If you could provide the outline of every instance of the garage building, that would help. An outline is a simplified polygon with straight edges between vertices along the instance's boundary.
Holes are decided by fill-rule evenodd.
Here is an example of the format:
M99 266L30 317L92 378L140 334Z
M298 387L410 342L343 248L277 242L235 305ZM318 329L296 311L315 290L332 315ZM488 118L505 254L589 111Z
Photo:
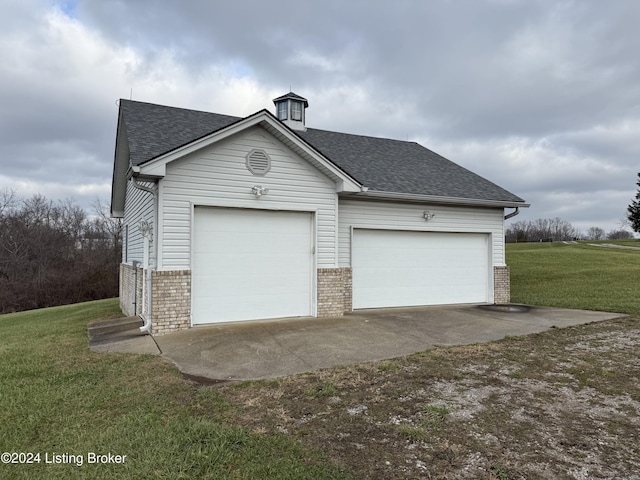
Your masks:
M415 142L364 136L306 128L307 100L291 92L274 100L275 115L265 109L243 118L121 99L117 129L111 209L112 215L123 219L123 257L120 272L120 297L123 313L143 317L147 331L159 334L199 325L272 318L340 316L354 309L472 303L504 303L509 301L509 273L504 254L504 218L529 205L517 196Z

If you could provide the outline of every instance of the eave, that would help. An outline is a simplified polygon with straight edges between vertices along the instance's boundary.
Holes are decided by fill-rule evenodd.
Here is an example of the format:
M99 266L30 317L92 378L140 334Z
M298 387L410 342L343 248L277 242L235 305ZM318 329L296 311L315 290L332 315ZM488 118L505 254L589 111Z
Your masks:
M127 175L130 165L128 140L122 112L119 112L114 157L114 166L112 180L111 202L110 213L113 218L123 218L124 214Z
M411 194L403 193L369 190L358 193L345 193L340 197L367 200L385 200L402 202L435 204L482 207L505 208L514 208L516 207L525 208L531 205L524 202L497 200L477 199L469 198L449 197L430 195Z

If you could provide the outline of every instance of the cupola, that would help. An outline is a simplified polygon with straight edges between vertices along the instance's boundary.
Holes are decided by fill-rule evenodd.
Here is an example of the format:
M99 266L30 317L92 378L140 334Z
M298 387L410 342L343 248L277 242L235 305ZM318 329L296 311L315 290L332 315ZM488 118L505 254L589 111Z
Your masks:
M289 93L273 100L276 108L276 117L286 125L294 130L305 131L305 111L308 106L308 101L304 98L290 91Z

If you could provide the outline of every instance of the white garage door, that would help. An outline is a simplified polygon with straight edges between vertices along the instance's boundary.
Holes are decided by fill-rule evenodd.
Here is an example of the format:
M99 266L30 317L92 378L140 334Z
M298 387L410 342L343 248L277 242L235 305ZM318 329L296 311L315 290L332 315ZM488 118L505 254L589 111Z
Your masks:
M355 229L353 237L353 308L366 308L487 302L489 294L489 236L485 234L445 233Z
M311 213L304 213L226 208L196 207L195 212L192 275L192 324L198 324L296 316L310 316L312 312L312 234Z

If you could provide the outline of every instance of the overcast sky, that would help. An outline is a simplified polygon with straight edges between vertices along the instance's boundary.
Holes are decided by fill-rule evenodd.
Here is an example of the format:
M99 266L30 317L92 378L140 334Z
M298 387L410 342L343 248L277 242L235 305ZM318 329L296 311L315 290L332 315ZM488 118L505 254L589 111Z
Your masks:
M640 169L640 4L637 0L592 1L480 0L329 0L317 1L109 0L63 1L41 0L0 0L0 189L13 188L20 197L40 193L54 200L71 198L87 209L97 197L109 202L117 116L117 99L124 98L245 117L265 107L273 111L272 99L291 90L309 100L307 127L416 141L524 198L532 206L510 221L561 217L583 231L594 225L609 231L618 228L636 191L636 176Z

